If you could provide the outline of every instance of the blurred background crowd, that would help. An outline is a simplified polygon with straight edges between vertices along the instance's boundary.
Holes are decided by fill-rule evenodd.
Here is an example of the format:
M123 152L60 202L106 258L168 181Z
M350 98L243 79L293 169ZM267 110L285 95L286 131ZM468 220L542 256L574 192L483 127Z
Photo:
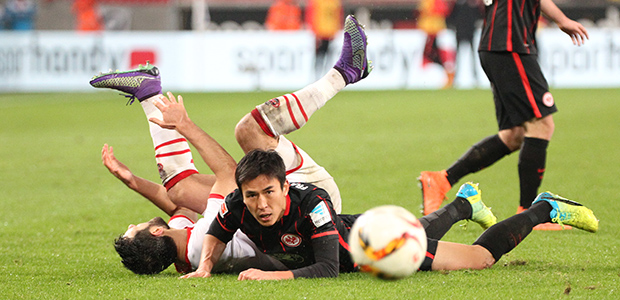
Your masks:
M417 28L435 30L441 25L460 29L465 21L473 25L480 16L477 11L482 9L482 0L1 0L0 5L0 29L9 30L203 30L294 30L316 28L315 23L331 19L313 17L312 11L330 15L335 11L342 11L338 15L354 13L370 29L404 29ZM620 0L594 0L582 1L556 0L555 2L570 18L578 20L588 27L616 27L620 25L620 19L618 11Z

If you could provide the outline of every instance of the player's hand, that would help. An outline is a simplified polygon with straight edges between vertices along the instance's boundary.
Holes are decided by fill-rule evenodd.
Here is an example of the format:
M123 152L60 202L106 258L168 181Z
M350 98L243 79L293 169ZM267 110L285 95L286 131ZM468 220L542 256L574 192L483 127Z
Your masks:
M196 270L195 272L189 273L180 277L181 278L183 279L188 278L204 278L211 277L211 273L209 272L204 271L200 270Z
M562 23L558 23L558 27L564 32L570 36L574 45L580 46L584 44L586 39L590 39L589 38L587 31L583 25L578 22L568 19Z
M167 92L168 97L161 95L158 100L154 101L154 105L161 111L163 116L163 120L155 118L151 118L148 120L152 122L163 128L168 129L176 129L184 124L190 121L189 117L183 103L183 97L179 95L177 100L171 92Z
M114 156L113 147L104 144L101 155L102 161L104 165L114 176L120 180L130 188L135 190L137 186L135 180L134 176L127 166L122 163Z
M252 268L241 272L238 277L238 280L274 280L293 279L294 277L292 272L288 271L264 271L257 269Z

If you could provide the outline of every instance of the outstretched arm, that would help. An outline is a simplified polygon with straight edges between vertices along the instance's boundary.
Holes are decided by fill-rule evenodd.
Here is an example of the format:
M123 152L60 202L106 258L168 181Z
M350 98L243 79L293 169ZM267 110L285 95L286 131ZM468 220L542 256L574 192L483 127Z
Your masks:
M560 10L552 0L540 0L541 7L541 11L556 23L560 29L571 37L573 44L579 46L585 43L585 40L589 38L588 34L584 26L578 22L570 19Z
M226 244L218 239L214 236L207 233L203 241L203 244L199 266L196 271L186 274L180 278L203 277L211 277L211 271L225 249Z
M209 135L199 127L190 119L184 106L182 96L178 96L178 101L172 93L168 92L168 97L161 96L159 100L154 102L155 106L162 112L163 120L152 118L148 120L166 129L175 129L189 141L197 150L205 162L214 173L216 177L216 183L212 189L212 193L216 193L225 195L233 191L236 187L234 176L236 165L235 161L222 146Z
M128 187L143 196L163 211L170 216L177 214L181 214L189 217L194 220L197 219L196 213L187 209L179 207L172 202L168 196L165 188L161 185L134 175L126 165L125 165L116 158L113 151L113 147L104 144L101 155L102 161L104 165L111 173Z

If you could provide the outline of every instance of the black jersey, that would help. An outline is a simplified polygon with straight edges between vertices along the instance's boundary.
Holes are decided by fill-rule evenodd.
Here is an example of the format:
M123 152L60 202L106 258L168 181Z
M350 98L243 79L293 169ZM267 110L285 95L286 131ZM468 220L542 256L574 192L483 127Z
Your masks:
M484 0L485 3L493 1L485 7L485 18L480 41L479 51L501 51L514 52L524 54L537 54L536 41L535 36L541 11L540 6L540 0Z
M344 215L340 218L335 212L327 192L311 184L291 183L287 199L287 207L281 220L269 227L265 227L259 224L244 204L242 194L237 190L227 196L217 217L217 222L213 222L207 234L211 234L225 243L231 240L235 231L239 229L249 237L263 252L272 256L292 270L295 277L326 277L337 276L338 271L346 272L355 271L354 265L349 255L347 241L349 229L355 217Z

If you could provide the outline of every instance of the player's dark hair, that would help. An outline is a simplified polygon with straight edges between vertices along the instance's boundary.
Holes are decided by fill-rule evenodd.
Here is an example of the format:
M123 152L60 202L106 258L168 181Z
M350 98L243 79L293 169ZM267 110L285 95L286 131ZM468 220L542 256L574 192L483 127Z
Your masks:
M157 274L164 270L175 261L177 254L177 248L172 238L168 236L153 236L147 228L136 233L135 237L131 238L121 236L115 240L114 245L117 252L120 256L125 267L133 272L137 274Z
M235 174L235 179L239 190L242 190L241 185L254 179L261 175L265 175L269 178L277 178L280 183L280 187L282 188L286 180L286 169L283 160L277 152L273 150L266 150L256 149L247 153L238 163Z

